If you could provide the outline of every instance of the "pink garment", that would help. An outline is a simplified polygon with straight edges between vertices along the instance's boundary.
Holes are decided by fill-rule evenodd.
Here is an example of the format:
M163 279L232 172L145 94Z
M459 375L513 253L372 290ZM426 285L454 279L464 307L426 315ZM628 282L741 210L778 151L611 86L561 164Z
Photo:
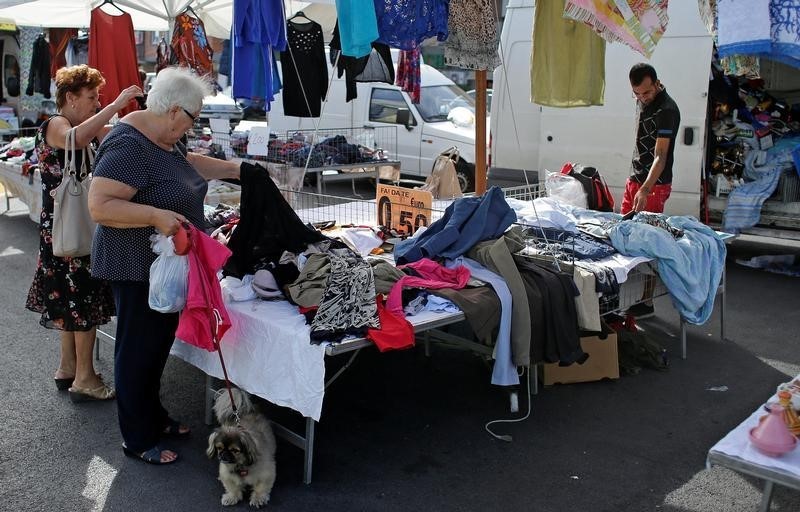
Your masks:
M415 287L429 289L451 288L458 289L465 287L470 277L470 271L465 266L459 266L449 269L427 258L424 258L398 268L412 268L422 277L410 276L404 276L395 283L390 291L386 304L386 309L395 316L404 317L402 302L402 288L407 287Z
M185 307L180 316L176 337L192 345L211 351L215 350L213 343L214 331L216 327L216 339L220 340L231 325L230 318L225 307L217 274L232 253L229 249L193 226L191 226L189 234L192 243L188 255L189 267L187 301Z
M600 2L593 0L567 0L563 14L564 18L586 23L599 35L608 42L622 42L648 58L652 55L656 45L665 31L668 23L668 0L615 0Z

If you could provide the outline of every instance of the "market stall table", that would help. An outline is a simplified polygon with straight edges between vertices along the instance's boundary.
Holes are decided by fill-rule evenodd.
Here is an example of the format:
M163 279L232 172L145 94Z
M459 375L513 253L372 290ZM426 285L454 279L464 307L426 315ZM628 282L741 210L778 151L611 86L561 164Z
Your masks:
M6 204L6 211L10 210L10 197L16 197L29 208L29 216L32 221L39 223L40 219L42 186L38 169L34 172L26 176L22 174L22 166L19 164L4 162L0 162L0 182L5 190Z
M300 435L278 424L274 425L277 433L302 450L305 456L303 482L311 482L315 424L320 418L325 388L349 365L361 349L372 345L371 341L361 338L353 338L339 343L314 345L310 342L309 327L297 308L286 301L265 301L257 300L226 304L233 325L221 340L220 345L231 382L247 392L265 399L274 404L291 408L305 417L305 433ZM212 424L211 407L214 397L213 378L223 379L223 372L218 355L178 340L172 347L172 354L206 373L206 423ZM417 334L464 320L463 312L439 313L424 311L408 319ZM345 367L326 381L324 356L353 353Z
M779 457L770 457L758 451L749 441L749 431L758 424L760 417L769 413L761 406L746 419L713 446L709 451L707 457L707 467L714 465L722 466L738 472L758 478L765 481L760 508L762 512L768 511L771 503L773 487L776 484L800 491L800 450L796 449ZM771 401L777 401L777 397L773 395ZM795 378L800 379L800 374Z

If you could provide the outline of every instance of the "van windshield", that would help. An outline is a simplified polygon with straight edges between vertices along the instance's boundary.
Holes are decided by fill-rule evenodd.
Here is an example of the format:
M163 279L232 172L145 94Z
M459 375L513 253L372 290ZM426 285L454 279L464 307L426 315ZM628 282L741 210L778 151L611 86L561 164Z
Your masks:
M417 106L418 111L426 122L431 122L446 121L451 110L456 107L464 107L475 113L475 108L474 99L468 96L461 88L453 84L450 85L425 86L421 88L420 95L420 102Z

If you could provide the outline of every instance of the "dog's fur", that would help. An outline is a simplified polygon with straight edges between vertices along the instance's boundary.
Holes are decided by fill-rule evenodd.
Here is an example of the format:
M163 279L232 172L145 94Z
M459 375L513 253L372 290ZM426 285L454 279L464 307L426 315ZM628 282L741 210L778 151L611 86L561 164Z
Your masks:
M254 507L259 507L268 503L276 475L275 453L276 443L270 423L264 416L256 411L248 396L238 389L232 389L233 395L240 421L237 425L227 390L221 390L214 404L214 411L220 426L209 436L207 454L210 459L216 457L219 461L219 479L222 483L226 492L222 496L221 501L222 505L233 505L242 500L246 487L252 487L249 504Z

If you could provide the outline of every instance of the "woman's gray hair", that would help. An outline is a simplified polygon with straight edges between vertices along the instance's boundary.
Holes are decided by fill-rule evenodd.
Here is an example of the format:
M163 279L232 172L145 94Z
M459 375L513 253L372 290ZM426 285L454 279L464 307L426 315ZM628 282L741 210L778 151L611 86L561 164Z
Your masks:
M146 104L147 108L157 114L166 114L172 107L177 106L192 112L198 112L201 108L204 97L212 93L213 89L209 81L193 73L188 67L170 67L159 71L147 96Z

